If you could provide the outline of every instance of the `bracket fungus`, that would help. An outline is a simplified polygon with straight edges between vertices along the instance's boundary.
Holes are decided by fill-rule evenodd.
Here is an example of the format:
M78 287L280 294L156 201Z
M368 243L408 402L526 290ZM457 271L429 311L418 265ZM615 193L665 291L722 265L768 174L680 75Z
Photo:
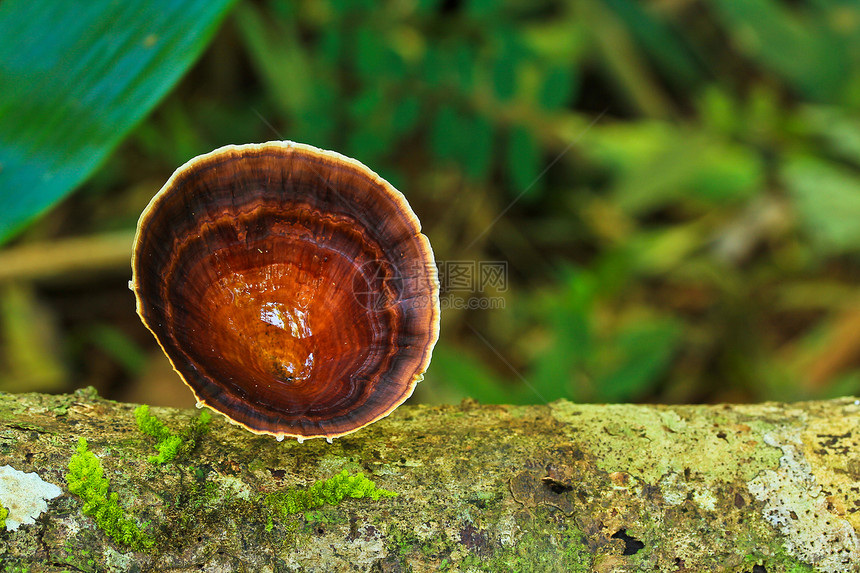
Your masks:
M389 414L410 396L428 366L439 331L439 284L432 249L404 195L358 161L306 145L286 141L223 147L181 165L140 216L134 246L131 287L135 294L138 314L198 401L255 433L304 438L333 438L355 431Z

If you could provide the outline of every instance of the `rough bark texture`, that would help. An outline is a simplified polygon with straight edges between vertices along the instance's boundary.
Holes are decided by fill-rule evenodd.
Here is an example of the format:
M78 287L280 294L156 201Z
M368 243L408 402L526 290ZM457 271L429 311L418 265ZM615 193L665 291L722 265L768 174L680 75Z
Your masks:
M386 419L331 444L318 440L301 444L253 435L216 415L194 452L160 466L147 460L155 453L154 440L137 429L132 405L110 402L84 390L73 395L0 395L0 464L36 474L64 490L34 523L0 533L0 571L626 571L837 572L860 570L860 547L856 532L860 523L860 402L852 398L795 404L688 406L582 405L558 402L543 406L483 406L473 403L442 407L404 406ZM111 539L83 512L83 501L68 491L65 475L80 435L87 439L126 512L156 541L152 548L138 552ZM345 470L369 476L380 487L399 493L395 498L352 499L289 515L280 514L269 502L271 493L307 486ZM198 412L155 408L151 411L178 434Z

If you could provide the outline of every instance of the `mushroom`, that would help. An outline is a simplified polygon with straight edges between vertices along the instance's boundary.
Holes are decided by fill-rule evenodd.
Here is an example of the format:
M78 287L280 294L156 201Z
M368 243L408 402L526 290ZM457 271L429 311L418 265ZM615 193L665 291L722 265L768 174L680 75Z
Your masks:
M275 141L261 144L229 145L192 159L178 169L145 208L139 220L134 245L131 285L140 317L198 401L254 433L286 437L331 439L357 430L385 416L410 397L428 365L439 333L439 284L432 249L404 195L357 160L300 143Z

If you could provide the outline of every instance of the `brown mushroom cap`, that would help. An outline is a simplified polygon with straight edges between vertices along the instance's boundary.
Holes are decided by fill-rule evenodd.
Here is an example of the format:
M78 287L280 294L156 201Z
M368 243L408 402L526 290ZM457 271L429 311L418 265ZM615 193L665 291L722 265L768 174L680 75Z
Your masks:
M428 365L439 331L439 285L432 249L405 197L363 164L336 153L287 141L224 147L195 158L178 169L147 206L139 220L131 266L138 313L198 401L253 432L283 436L333 438L356 430L389 414L412 394Z

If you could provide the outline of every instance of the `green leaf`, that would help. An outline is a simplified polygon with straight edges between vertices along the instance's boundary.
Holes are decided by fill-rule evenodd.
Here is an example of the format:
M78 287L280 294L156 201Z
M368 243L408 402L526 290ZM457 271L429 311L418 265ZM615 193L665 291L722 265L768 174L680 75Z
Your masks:
M734 35L735 45L743 52L760 63L764 67L780 75L808 96L821 101L835 101L846 83L851 76L847 42L842 40L842 34L834 33L830 21L834 20L832 10L825 8L811 8L807 11L792 11L789 4L772 0L714 0L712 4L718 17L722 19Z
M496 0L470 0L467 5L466 12L470 18L483 22L483 20L494 15L502 4Z
M576 85L576 80L573 68L566 66L555 66L548 71L542 84L539 96L539 104L545 109L552 110L566 106L570 101L575 91Z
M306 113L320 98L318 86L313 83L321 76L325 77L323 70L317 69L311 70L313 66L306 51L301 48L297 27L293 21L275 20L252 3L241 3L236 10L235 19L243 43L251 62L271 96L273 101L285 114L292 115Z
M675 201L694 199L714 204L721 204L748 198L763 186L764 170L761 159L753 148L689 129L679 129L665 123L651 122L639 122L595 128L590 136L591 143L585 151L599 163L604 163L615 179L613 194L619 207L631 214L643 213Z
M385 81L399 81L406 75L406 68L401 58L390 46L390 41L386 36L384 31L365 25L354 31L352 41L347 43L349 49L347 60L363 81L376 86Z
M456 160L458 157L458 152L461 146L460 144L463 134L460 130L461 126L459 114L450 106L444 105L438 111L433 122L431 134L431 144L433 152L438 159L443 161L448 160Z
M422 62L422 72L424 81L428 87L435 88L440 87L445 80L446 72L446 68L443 61L445 53L444 49L436 43L431 42L427 45Z
M96 323L83 334L86 339L121 365L130 373L136 375L143 371L147 361L147 356L137 343L121 330L113 325Z
M691 195L714 204L719 204L748 198L761 189L764 179L764 168L760 158L753 148L720 141L711 141L703 148L699 158L699 169L692 173L688 182Z
M443 384L455 385L456 392L464 397L468 396L486 404L509 403L516 400L514 396L513 387L505 383L504 379L488 368L484 362L462 347L454 347L441 343L434 348L433 359L433 367L431 375ZM532 402L536 400L532 395L527 402Z
M468 144L461 148L461 159L466 175L474 180L483 180L487 178L491 166L494 140L493 124L485 117L477 116L466 118L461 128L468 139Z
M336 109L336 102L338 94L336 86L321 82L314 85L314 99L296 115L291 117L295 122L290 128L290 138L299 141L308 143L323 148L331 148L339 134L337 130L338 124L338 116L332 111Z
M658 318L633 324L618 334L612 344L606 345L611 351L606 354L610 357L606 364L608 371L597 379L595 386L595 400L599 402L615 402L636 400L653 388L655 384L671 364L671 359L679 343L682 330L675 320Z
M538 195L540 187L539 173L543 167L541 153L531 133L525 127L517 126L511 132L508 139L507 154L507 164L511 190L514 196L518 196L522 193L524 197Z
M500 26L496 31L497 43L495 58L492 67L492 78L495 95L501 101L509 101L516 95L518 87L518 70L520 62L527 56L526 50L522 44L520 34L509 28Z
M708 86L699 97L698 105L703 126L706 128L722 135L732 135L736 133L740 124L743 120L737 105L727 90L718 86Z
M453 71L456 72L456 82L459 89L462 93L470 96L474 88L474 76L476 56L476 50L471 44L464 42L455 45L451 54Z
M351 60L359 75L364 79L370 81L380 76L384 76L386 72L385 68L386 60L386 48L382 38L378 32L367 27L362 27L357 32L355 36L354 56Z
M799 156L789 160L782 170L782 176L794 201L806 231L820 250L826 252L860 251L860 227L857 223L860 218L860 180L856 173L819 159L807 156Z
M0 242L6 240L84 181L132 129L177 82L206 46L234 0L192 0L180 3L164 0L144 3L97 0L82 3L42 0L7 0L0 4L0 131Z
M200 129L201 125L210 126L194 116L194 104L178 98L171 98L164 102L151 120L144 122L130 134L129 139L154 156L160 156L167 165L180 165L192 157L211 150L211 145ZM102 169L93 176L94 181L100 179L106 170ZM227 136L231 139L236 136L234 130Z
M592 327L589 321L590 308L564 308L553 314L553 318L548 321L553 338L553 344L539 355L528 378L532 387L523 389L524 401L535 403L538 400L549 401L564 399L581 400L588 395L579 386L580 379L586 374L585 359L589 352L593 352L595 343L592 337Z
M446 42L430 42L423 56L422 73L428 87L437 88L457 88L464 92L469 92L473 83L474 48L464 43Z
M391 129L396 134L403 134L412 130L416 125L420 118L421 106L421 101L416 95L409 95L398 101L392 114L391 123Z
M845 108L824 106L809 106L799 110L799 118L803 129L820 138L826 143L825 150L851 162L855 165L860 165L860 119L852 112Z
M509 51L504 51L498 56L493 65L492 73L494 90L497 98L501 101L507 101L513 98L516 92L517 85L516 70L516 60L514 54Z
M485 177L491 164L493 126L484 118L469 112L462 112L448 104L443 104L439 108L432 122L430 133L431 150L440 161L455 161L470 178L479 179ZM442 53L450 55L450 52L437 52Z
M440 4L441 4L442 0L418 0L416 3L416 11L420 13L430 13L434 12L438 9Z
M546 327L551 344L537 355L532 369L528 375L533 388L524 391L525 396L537 394L542 400L550 401L561 398L580 400L588 398L588 390L581 387L581 382L588 377L586 366L589 358L596 350L596 341L592 318L597 293L600 286L595 276L588 271L564 267L560 278L561 288L553 287L537 299L538 313Z
M381 130L373 129L372 125L366 128L363 126L358 126L348 134L346 145L346 153L350 156L355 158L369 165L375 165L381 156L388 152L391 146L391 132L387 133Z
M343 50L343 42L344 36L340 28L332 25L320 29L321 36L317 46L317 53L321 60L332 66L336 65L340 61Z
M683 38L671 25L671 21L664 17L654 17L661 12L652 4L643 3L636 0L605 0L606 4L618 14L644 52L650 58L664 71L667 80L686 87L694 85L701 77L700 66L687 43L689 36Z
M366 121L368 117L375 113L383 102L383 96L381 90L377 88L369 88L358 93L356 97L349 102L348 106L350 117L356 120L362 121Z

